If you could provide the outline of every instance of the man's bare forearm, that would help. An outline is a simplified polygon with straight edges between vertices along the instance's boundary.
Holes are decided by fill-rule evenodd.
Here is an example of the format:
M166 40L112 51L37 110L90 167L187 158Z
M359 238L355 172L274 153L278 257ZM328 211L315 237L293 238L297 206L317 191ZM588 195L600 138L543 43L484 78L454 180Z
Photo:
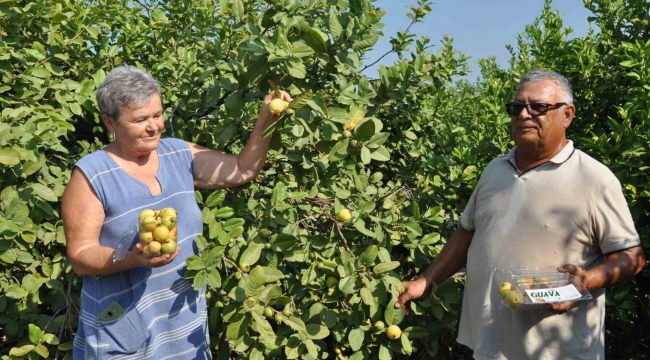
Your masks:
M428 289L434 284L440 284L461 269L467 262L467 255L472 239L474 235L474 231L467 231L460 226L452 235L430 267L425 271L422 277L426 279Z
M614 285L619 282L627 280L642 270L645 264L645 258L643 250L639 245L632 248L624 250L607 255L605 261L594 268L586 271L583 277L583 281L587 289L594 290Z

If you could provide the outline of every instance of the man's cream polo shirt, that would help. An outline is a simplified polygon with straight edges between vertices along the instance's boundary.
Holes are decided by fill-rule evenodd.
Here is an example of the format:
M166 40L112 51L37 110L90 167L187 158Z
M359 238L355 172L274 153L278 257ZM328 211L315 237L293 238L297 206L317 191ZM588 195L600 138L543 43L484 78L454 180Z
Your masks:
M464 294L458 341L474 349L474 359L580 359L591 360L604 358L604 330L605 298L603 289L593 293L594 300L581 302L566 314L556 315L544 310L515 310L502 306L493 275L494 268L556 267L569 263L590 269L602 262L607 254L639 245L639 240L619 181L607 167L574 147L570 140L561 152L544 164L521 174L515 165L516 146L506 156L493 160L484 171L461 217L461 227L475 232L468 254L466 287Z

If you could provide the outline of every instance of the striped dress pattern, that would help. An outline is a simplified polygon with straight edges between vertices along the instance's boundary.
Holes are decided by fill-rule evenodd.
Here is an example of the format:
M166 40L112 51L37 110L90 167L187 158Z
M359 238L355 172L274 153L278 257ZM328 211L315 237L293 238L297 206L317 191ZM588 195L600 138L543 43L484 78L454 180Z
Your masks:
M187 258L198 253L195 238L203 232L201 212L196 201L194 191L192 156L188 144L179 139L166 138L161 140L157 149L159 168L155 176L163 189L159 195L153 196L146 184L130 176L103 149L85 156L75 164L84 174L104 207L105 218L100 235L100 244L106 247L117 248L120 241L137 222L140 211L151 208L156 209L172 207L178 211L178 235L177 242L181 252L173 262L158 268L139 267L105 276L84 276L81 295L81 310L78 329L74 341L73 359L210 359L205 290L195 291L191 283L184 279ZM119 318L105 318L100 315L115 302L125 311ZM136 232L132 240L127 240L129 251L139 242Z

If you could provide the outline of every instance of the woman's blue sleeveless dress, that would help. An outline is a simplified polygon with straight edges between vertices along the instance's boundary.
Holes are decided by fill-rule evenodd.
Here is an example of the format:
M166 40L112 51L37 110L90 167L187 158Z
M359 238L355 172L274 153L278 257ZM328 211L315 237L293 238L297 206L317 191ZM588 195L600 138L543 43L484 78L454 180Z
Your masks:
M202 234L203 227L201 213L196 201L194 191L192 156L188 145L180 139L167 138L161 140L157 151L159 159L159 169L156 175L163 191L154 197L146 184L130 176L102 149L82 158L76 165L84 174L103 205L105 212L105 218L100 235L100 245L117 249L120 240L137 221L139 214L143 209L172 207L178 211L178 234L177 243L181 250L177 258L169 264L158 268L140 267L106 276L84 276L81 297L81 311L77 333L74 342L73 359L200 359L210 358L205 290L195 291L191 283L183 278L186 267L185 259L199 252L194 241L196 236ZM115 301L126 312L117 319L103 317L108 306ZM138 242L137 232L130 245L129 250Z

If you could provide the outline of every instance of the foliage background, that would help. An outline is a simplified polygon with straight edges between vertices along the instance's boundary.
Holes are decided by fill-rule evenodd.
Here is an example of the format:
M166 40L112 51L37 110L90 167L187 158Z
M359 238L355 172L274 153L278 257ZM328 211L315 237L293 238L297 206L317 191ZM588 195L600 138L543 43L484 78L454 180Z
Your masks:
M207 284L210 290L210 331L217 358L446 358L454 341L462 293L462 274L439 286L430 297L413 306L413 317L391 309L400 279L414 277L435 258L453 229L483 167L511 147L508 119L501 104L511 99L519 76L530 68L552 68L568 77L575 90L578 115L569 130L576 146L608 165L621 181L647 254L650 247L649 162L650 135L650 4L642 0L584 0L598 30L572 40L550 3L510 49L512 56L508 69L500 68L493 59L481 60L481 77L474 84L464 80L467 57L454 50L451 38L433 42L405 31L391 41L400 61L389 67L381 67L378 79L359 74L372 60L363 57L382 35L381 11L368 0L270 0L125 2L110 0L21 1L0 0L0 313L0 351L4 357L70 358L71 340L76 327L81 283L66 260L59 201L74 161L108 143L108 137L99 120L94 94L107 72L120 63L136 64L152 73L161 84L169 135L236 154L245 143L263 96L270 90L269 78L294 95L314 93L303 97L304 108L275 128L269 162L256 182L239 189L197 193L205 224L201 257L189 259L187 277L198 287ZM607 358L632 358L638 354L650 355L650 270L607 292ZM396 323L405 331L400 340L388 341L376 322ZM409 10L414 23L423 20L432 5L424 0ZM353 211L353 222L341 223L332 216L344 206ZM343 123L358 122L350 138L343 136ZM272 307L273 317L266 319L263 308ZM253 269L246 274L240 265L245 262Z

